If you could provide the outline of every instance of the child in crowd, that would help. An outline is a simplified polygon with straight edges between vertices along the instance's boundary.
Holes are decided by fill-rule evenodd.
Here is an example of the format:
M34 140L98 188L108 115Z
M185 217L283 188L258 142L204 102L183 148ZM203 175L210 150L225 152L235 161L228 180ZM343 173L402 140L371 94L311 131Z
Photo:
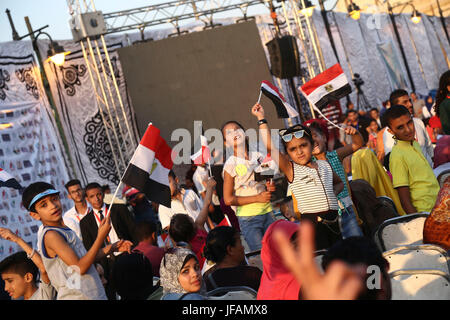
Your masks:
M354 208L348 183L347 175L342 164L343 159L351 155L362 147L364 142L362 137L354 127L349 126L344 129L345 133L353 138L352 139L351 143L338 149L331 151L326 150L327 141L328 137L326 124L324 120L314 119L305 122L304 124L310 128L314 142L319 146L313 151L314 158L320 160L328 161L333 170L340 178L344 184L344 189L336 196L342 206L340 213L341 231L344 238L352 236L362 236L362 232L358 225L358 223Z
M391 107L385 114L385 118L388 126L388 131L393 135L396 142L391 152L390 159L390 171L393 177L393 186L397 189L403 209L406 213L425 212L430 212L434 206L439 190L439 184L427 160L424 156L418 143L415 139L415 128L412 116L406 107L399 105Z
M258 292L262 272L258 267L246 265L244 248L241 241L240 233L234 228L227 226L219 226L214 229L208 234L204 251L205 259L216 264L203 274L203 278L206 285L207 290L210 291L218 287L235 286L247 286L252 288Z
M172 241L174 242L175 246L187 246L197 255L201 268L205 260L202 254L205 243L206 242L207 232L204 226L208 216L208 209L211 202L213 190L216 184L215 180L213 178L209 178L207 182L205 199L203 207L195 220L192 219L189 215L180 213L174 215L171 219L169 229L169 234Z
M146 256L150 262L153 270L153 275L159 277L159 271L160 263L164 255L164 249L157 246L157 239L156 226L153 222L149 221L142 221L137 224L135 230L137 238L139 242L137 246L132 250L140 252Z
M279 152L272 144L269 127L266 120L263 107L258 103L252 107L252 114L257 118L262 138L267 150L285 175L293 195L296 199L301 216L301 220L306 219L310 220L316 225L316 245L318 249L325 249L342 238L338 218L339 205L336 197L343 189L342 180L335 174L327 161L322 160L312 161L313 148L317 148L309 128L302 125L295 125L286 129L278 130L288 155Z
M39 233L37 246L42 258L44 266L52 285L58 293L56 299L61 300L65 299L72 300L106 300L106 295L98 273L93 265L94 262L113 252L130 251L131 241L120 241L101 248L111 228L111 222L109 214L103 221L98 229L97 239L87 253L81 240L76 236L75 232L65 226L62 217L62 208L58 191L50 184L43 182L35 182L24 189L22 196L22 203L29 212L31 217L42 222L43 230Z
M171 206L172 207L168 208L160 204L158 211L159 217L163 230L169 228L170 221L173 215L180 213L189 215L193 220L196 220L200 213L204 204L202 199L192 190L183 188L179 186L179 180L172 170L169 173L169 182L171 193ZM209 228L213 227L212 221L207 217L205 218Z
M371 119L369 124L366 129L366 130L368 133L368 141L367 146L375 152L376 152L377 148L377 136L379 129L378 125L376 120L372 119Z
M196 254L187 248L176 247L168 250L165 254L160 266L160 282L163 289L163 295L161 300L204 300L207 298L203 295L205 290L201 274L201 269Z
M5 292L6 290L13 300L22 298L25 300L52 300L56 297L56 293L44 271L41 274L41 282L38 286L38 279L37 277L39 273L37 265L30 259L37 260L39 254L30 249L29 252L32 252L32 256L23 251L18 252L4 259L0 264L0 275L5 284ZM40 264L42 267L42 260Z
M260 166L264 159L264 155L257 151L252 151L246 138L244 129L237 121L229 121L222 126L222 133L224 138L224 142L227 152L230 156L226 159L223 170L223 196L225 205L236 207L235 211L239 221L240 228L250 251L258 251L261 247L261 242L265 232L269 226L274 220L272 216L273 209L270 202L271 196L271 192L275 191L275 186L267 182L265 185L263 181L256 181L254 170Z

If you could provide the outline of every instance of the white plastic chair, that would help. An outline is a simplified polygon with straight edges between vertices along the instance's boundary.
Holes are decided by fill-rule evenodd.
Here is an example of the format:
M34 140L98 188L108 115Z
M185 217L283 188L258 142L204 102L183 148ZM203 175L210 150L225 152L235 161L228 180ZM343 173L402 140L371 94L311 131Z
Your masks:
M420 270L399 270L389 274L391 279L392 293L392 300L450 300L450 276L447 274L439 270L425 269Z
M398 247L383 253L384 258L389 262L389 271L391 272L399 270L416 269L433 269L442 271L450 275L450 261L446 250L439 246L426 244L427 245L411 245Z
M220 287L212 290L207 293L208 300L256 300L257 292L253 289L249 287L245 286L229 286L225 287Z
M383 222L378 228L375 234L375 241L380 248L382 252L406 245L418 245L423 244L423 233L424 223L429 214L427 213L415 213L389 219Z

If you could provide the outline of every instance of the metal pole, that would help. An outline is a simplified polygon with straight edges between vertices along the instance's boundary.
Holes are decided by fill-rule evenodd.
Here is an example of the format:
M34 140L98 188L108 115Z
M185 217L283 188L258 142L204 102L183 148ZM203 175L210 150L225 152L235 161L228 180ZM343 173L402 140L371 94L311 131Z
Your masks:
M338 63L340 63L340 61L335 44L334 39L331 32L330 26L327 15L327 11L325 9L324 2L323 0L319 0L320 8L321 8L321 12L324 22L328 37L335 56L337 60Z
M388 1L388 8L389 16L391 20L396 38L398 44L400 49L407 73L411 86L412 91L415 92L415 86L410 70L404 50L400 37L397 27L393 10L393 9Z
M450 45L450 38L447 29L444 16L442 10L440 6L439 0L436 0L437 6L439 11L440 17L441 22L446 36L449 43Z
M10 14L10 10L9 9L5 9L7 10L5 11L8 17L9 22L12 30L12 37L14 41L21 40L18 38L20 38L15 28L12 18Z

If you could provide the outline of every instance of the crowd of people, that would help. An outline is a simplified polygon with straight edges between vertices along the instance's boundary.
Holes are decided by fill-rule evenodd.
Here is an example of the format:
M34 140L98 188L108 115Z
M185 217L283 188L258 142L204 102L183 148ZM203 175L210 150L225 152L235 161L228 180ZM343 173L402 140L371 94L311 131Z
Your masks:
M118 300L211 300L210 292L217 288L242 286L251 288L260 300L335 299L390 299L392 295L387 262L373 239L374 230L383 220L400 215L422 212L432 213L441 188L433 170L450 162L450 70L442 75L437 97L430 96L420 99L418 95L401 89L393 91L383 105L366 110L356 109L352 103L347 103L347 111L340 120L340 130L331 129L323 119L312 119L279 131L280 146L273 144L263 105L257 103L251 108L268 155L272 156L287 186L286 197L276 203L271 195L277 190L273 178L256 177L256 170L267 156L250 148L244 127L236 120L228 121L221 127L225 148L231 151L231 156L224 160L221 180L211 177L206 165L193 165L184 178L170 171L168 178L171 196L171 206L167 207L148 200L144 193L126 185L121 197L113 198L108 187L93 182L83 186L79 180L70 180L65 186L74 206L66 212L62 212L59 190L45 182L33 182L22 191L22 203L32 217L42 223L38 232L37 247L33 248L8 229L0 228L0 238L16 243L23 249L0 262L2 287L12 299L39 300L63 299ZM366 288L367 267L374 264L382 270L380 287L373 289ZM391 207L374 204L379 196L389 197L395 205ZM315 264L314 255L320 250L324 253L321 265Z

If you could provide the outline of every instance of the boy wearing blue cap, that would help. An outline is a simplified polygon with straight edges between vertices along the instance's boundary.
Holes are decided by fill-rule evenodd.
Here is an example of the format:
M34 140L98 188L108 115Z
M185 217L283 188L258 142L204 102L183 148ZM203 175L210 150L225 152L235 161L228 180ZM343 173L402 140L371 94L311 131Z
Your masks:
M42 258L47 273L52 285L57 290L57 300L107 300L102 283L93 263L105 256L115 251L130 251L132 243L128 241L119 241L113 244L101 248L111 228L109 216L105 218L99 228L97 237L92 247L87 252L82 242L71 229L64 225L62 217L62 208L58 191L50 184L43 182L37 182L30 185L23 191L22 200L24 207L28 209L31 217L42 222L43 230L39 233L37 246Z

